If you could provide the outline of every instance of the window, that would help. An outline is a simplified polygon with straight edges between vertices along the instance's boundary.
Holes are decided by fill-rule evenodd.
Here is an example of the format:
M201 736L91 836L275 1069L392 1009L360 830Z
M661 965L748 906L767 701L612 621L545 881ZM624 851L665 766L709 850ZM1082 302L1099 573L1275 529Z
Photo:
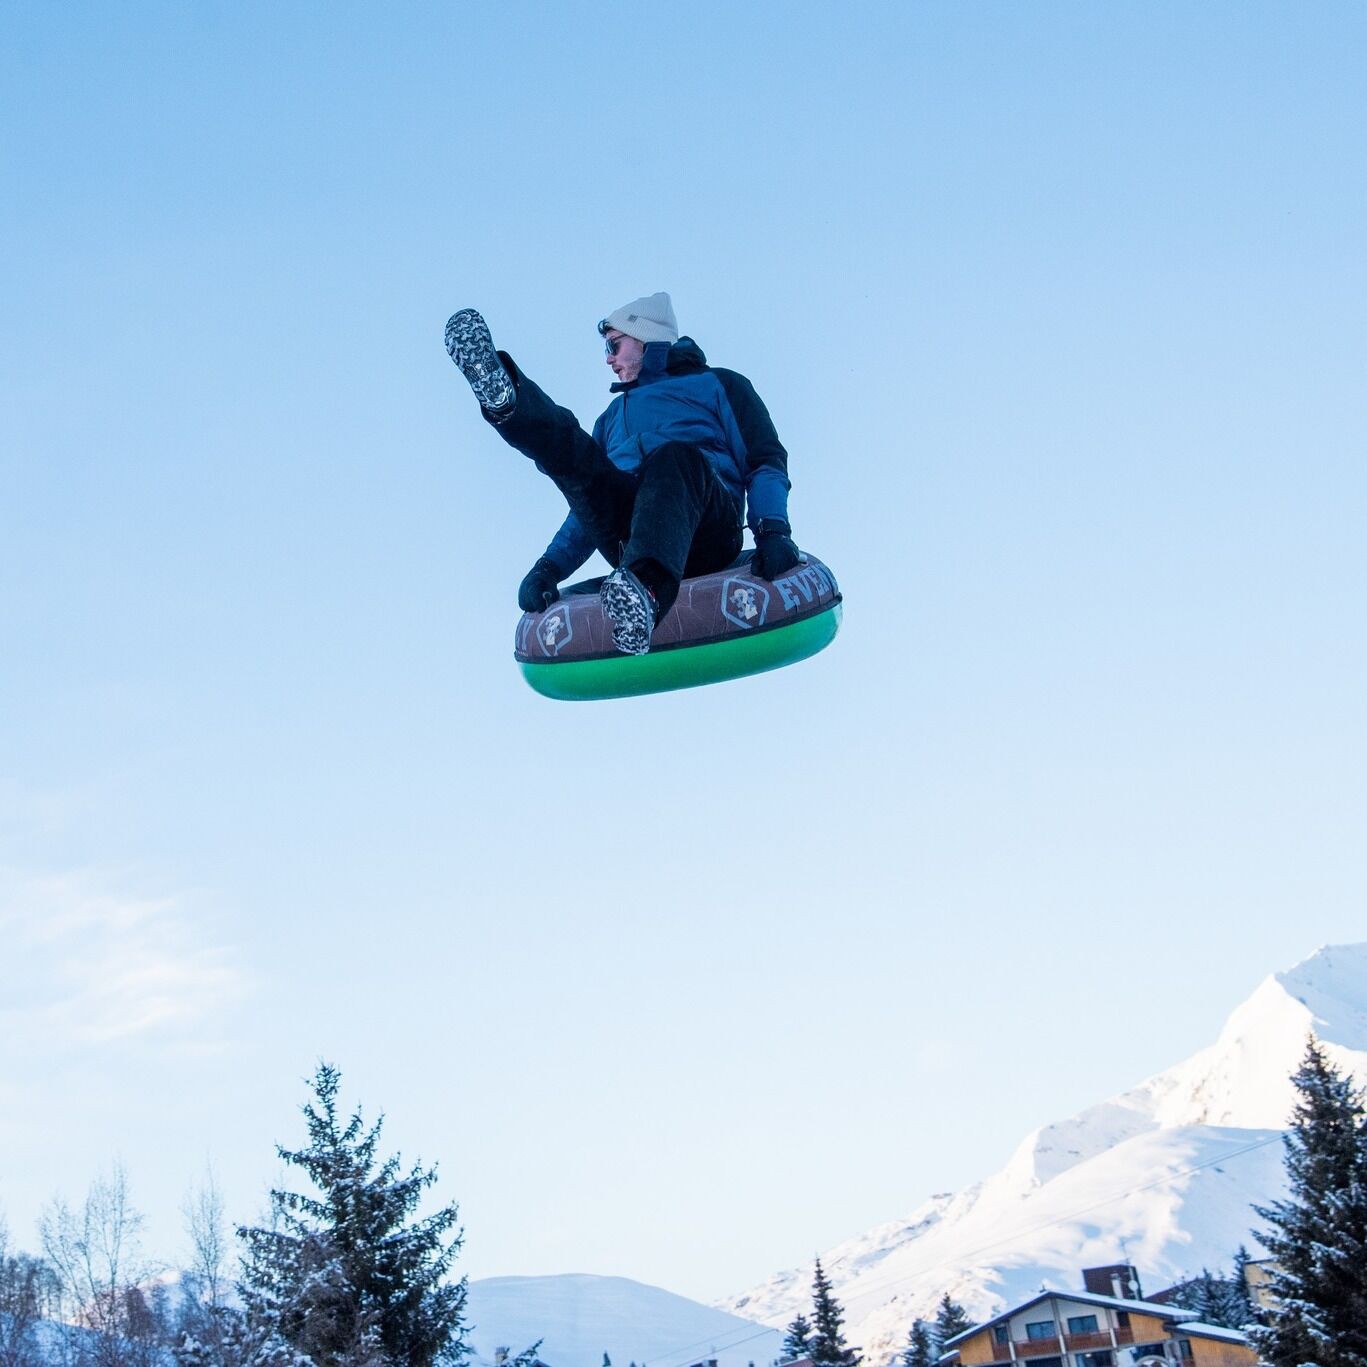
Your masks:
M1182 1339L1180 1343L1181 1358L1185 1361L1190 1361L1193 1357L1193 1351L1191 1342L1187 1339Z
M1117 1321L1118 1327L1125 1328L1130 1327L1130 1313L1126 1310L1121 1310L1117 1312Z
M1093 1352L1080 1353L1076 1355L1079 1367L1114 1367L1113 1353L1107 1349Z
M995 1342L998 1344L1006 1344L1009 1339L1009 1325L1002 1324L996 1326L994 1330Z
M1098 1320L1095 1314L1068 1317L1067 1322L1068 1333L1078 1334L1098 1332Z
M1028 1341L1036 1341L1055 1338L1056 1334L1056 1325L1051 1321L1027 1322L1025 1327Z

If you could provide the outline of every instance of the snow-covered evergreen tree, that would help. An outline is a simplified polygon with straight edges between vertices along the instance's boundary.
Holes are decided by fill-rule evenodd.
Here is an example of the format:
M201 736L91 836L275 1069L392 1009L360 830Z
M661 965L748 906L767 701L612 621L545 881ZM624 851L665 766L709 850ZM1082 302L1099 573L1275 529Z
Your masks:
M1188 1301L1178 1297L1178 1303L1183 1304L1196 1311L1202 1322L1218 1326L1234 1328L1241 1327L1244 1321L1239 1318L1241 1308L1232 1282L1203 1268L1201 1276L1192 1283L1194 1294Z
M1250 1286L1248 1268L1254 1260L1245 1246L1241 1244L1234 1254L1233 1267L1231 1278L1234 1284L1237 1321L1236 1328L1261 1323L1261 1317Z
M782 1360L792 1361L807 1356L810 1350L811 1326L805 1315L799 1313L787 1327L782 1347Z
M185 1272L180 1279L180 1301L174 1321L173 1354L177 1367L239 1367L246 1360L239 1346L245 1328L239 1309L211 1299L196 1272Z
M436 1170L416 1167L403 1174L399 1157L377 1158L383 1117L367 1128L359 1108L343 1123L338 1108L340 1073L324 1062L312 1078L313 1100L303 1107L310 1143L299 1151L277 1146L280 1159L303 1172L318 1194L272 1190L270 1227L242 1227L237 1232L246 1249L240 1286L254 1345L250 1367L460 1367L468 1356L463 1315L466 1298L466 1281L451 1282L448 1275L463 1240L454 1203L421 1220L413 1218L424 1193L436 1181Z
M1167 1302L1195 1312L1202 1322L1218 1326L1241 1329L1257 1320L1242 1269L1236 1258L1236 1271L1228 1276L1203 1268L1200 1275L1174 1284L1164 1295ZM1244 1261L1249 1261L1247 1253L1243 1251Z
M846 1345L842 1329L843 1311L834 1297L830 1283L818 1258L814 1270L812 1334L807 1351L815 1367L856 1367L861 1360L859 1355Z
M972 1329L973 1323L968 1317L968 1313L949 1292L945 1292L935 1310L935 1319L931 1323L931 1344L937 1358L945 1349L945 1345L957 1334L964 1333L964 1329Z
M1285 1143L1285 1159L1290 1188L1289 1198L1255 1210L1272 1228L1259 1236L1275 1263L1270 1288L1277 1305L1266 1328L1252 1330L1251 1338L1263 1361L1274 1367L1367 1367L1367 1122L1362 1094L1330 1064L1317 1040L1312 1037L1294 1080L1299 1096Z
M178 1367L266 1367L278 1359L286 1367L310 1367L307 1360L294 1353L265 1325L252 1326L241 1309L226 1304L208 1305L192 1298L197 1294L192 1284L182 1304L171 1356Z
M955 1300L946 1291L937 1307L935 1319L932 1328L932 1335L937 1359L948 1340L974 1326L963 1306Z
M907 1345L902 1354L903 1367L933 1367L937 1357L929 1326L919 1318L915 1318L909 1332Z

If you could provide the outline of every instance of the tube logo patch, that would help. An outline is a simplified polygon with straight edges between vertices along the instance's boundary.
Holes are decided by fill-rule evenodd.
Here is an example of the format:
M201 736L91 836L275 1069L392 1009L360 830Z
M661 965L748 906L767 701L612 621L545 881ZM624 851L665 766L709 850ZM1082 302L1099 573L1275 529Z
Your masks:
M573 639L573 628L568 608L562 606L548 613L537 626L537 641L544 655L555 657Z
M769 589L749 578L729 577L724 581L721 600L722 615L731 623L743 629L749 630L765 624L770 600Z

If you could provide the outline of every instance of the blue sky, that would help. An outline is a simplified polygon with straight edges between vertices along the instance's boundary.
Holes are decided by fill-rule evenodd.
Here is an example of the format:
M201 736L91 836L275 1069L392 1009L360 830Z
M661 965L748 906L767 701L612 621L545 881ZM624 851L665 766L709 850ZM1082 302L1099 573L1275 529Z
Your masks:
M23 1246L44 1203L124 1159L154 1253L176 1259L183 1193L212 1163L236 1219L255 1218L316 1059L333 1060L407 1155L436 1161L466 1220L469 1273L622 1273L701 1298L729 1292L996 1166L1026 1129L1090 1103L1201 1046L1263 974L1364 931L1364 352L1363 11L1358 5L774 4L621 9L556 5L13 4L0 17L0 635L0 1208ZM573 708L533 696L511 663L515 586L561 519L555 491L487 432L440 343L447 314L474 304L527 371L589 423L608 398L596 318L658 288L711 358L753 378L790 449L794 533L835 569L847 597L846 629L825 655L788 671L689 694Z

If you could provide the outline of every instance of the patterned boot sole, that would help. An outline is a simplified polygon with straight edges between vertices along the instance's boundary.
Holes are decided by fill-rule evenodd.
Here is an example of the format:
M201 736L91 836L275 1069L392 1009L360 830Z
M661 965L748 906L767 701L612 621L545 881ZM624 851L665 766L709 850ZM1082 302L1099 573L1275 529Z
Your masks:
M447 351L470 385L482 407L494 411L509 408L515 400L515 389L495 350L488 327L481 315L475 309L464 309L454 314L448 321L445 332L445 343Z
M622 653L640 655L648 652L654 627L654 611L648 592L636 577L628 571L619 568L605 580L600 590L600 599L605 613L611 625L614 647Z

